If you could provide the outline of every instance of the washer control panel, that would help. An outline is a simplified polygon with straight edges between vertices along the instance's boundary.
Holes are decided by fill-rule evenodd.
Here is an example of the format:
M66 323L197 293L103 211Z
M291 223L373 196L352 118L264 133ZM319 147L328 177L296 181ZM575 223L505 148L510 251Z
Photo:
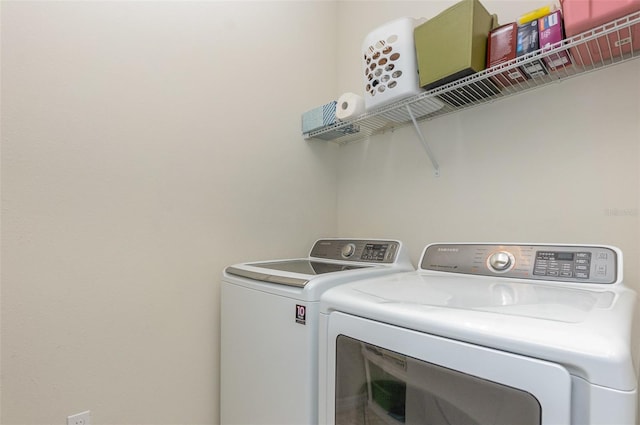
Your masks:
M323 239L316 242L311 250L310 257L334 260L363 262L380 263L392 263L396 262L400 248L400 244L398 241L384 240L357 240L335 239Z
M541 276L568 277L574 277L580 279L590 279L591 267L592 252L586 251L562 252L564 251L537 251L535 260L533 274ZM596 275L601 274L606 274L607 264L600 264L595 271Z
M552 281L599 284L611 284L617 282L618 268L622 260L616 249L609 247L587 245L583 246L551 245L470 244L435 244L427 246L420 264L421 269L457 273Z

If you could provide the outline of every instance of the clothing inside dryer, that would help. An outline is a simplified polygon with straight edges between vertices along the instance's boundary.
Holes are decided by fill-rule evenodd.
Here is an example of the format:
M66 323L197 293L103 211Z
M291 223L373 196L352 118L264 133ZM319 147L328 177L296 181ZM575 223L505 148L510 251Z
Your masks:
M476 425L539 425L541 421L541 408L536 398L527 392L409 357L341 335L337 339L336 390L336 413L335 424L340 425L387 425L391 424L430 425L451 425L455 424Z

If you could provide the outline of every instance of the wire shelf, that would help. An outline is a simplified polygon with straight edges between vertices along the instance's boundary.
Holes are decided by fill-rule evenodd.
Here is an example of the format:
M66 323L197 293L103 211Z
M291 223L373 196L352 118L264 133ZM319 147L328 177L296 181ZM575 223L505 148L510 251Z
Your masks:
M306 139L316 138L332 131L338 131L346 134L331 141L341 144L347 144L390 129L412 124L415 120L429 120L534 89L556 82L638 58L640 57L640 45L634 45L632 30L640 31L640 11L601 26L496 66L492 67L470 76L368 112L353 119L344 121L316 130L304 135ZM529 64L540 61L557 65L553 71L518 82L505 83L506 78L502 76ZM569 57L571 64L560 65L565 57Z

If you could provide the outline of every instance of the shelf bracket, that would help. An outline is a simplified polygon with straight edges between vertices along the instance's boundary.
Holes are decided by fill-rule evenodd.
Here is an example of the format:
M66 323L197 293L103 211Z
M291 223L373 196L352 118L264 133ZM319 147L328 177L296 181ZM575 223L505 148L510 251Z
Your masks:
M406 108L411 119L419 139L425 150L433 166L434 170L434 174L436 177L440 177L440 170L439 165L434 155L425 139L415 118L413 114L409 105L406 105Z

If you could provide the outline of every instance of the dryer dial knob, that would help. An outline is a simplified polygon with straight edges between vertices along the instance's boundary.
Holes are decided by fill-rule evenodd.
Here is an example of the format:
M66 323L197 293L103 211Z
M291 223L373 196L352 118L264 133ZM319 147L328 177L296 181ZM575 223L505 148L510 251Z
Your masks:
M513 258L511 254L505 251L500 251L490 255L488 263L491 268L496 271L505 271L509 269L513 264Z
M342 257L347 258L351 257L355 252L356 248L355 244L351 243L348 243L342 247L341 252Z

